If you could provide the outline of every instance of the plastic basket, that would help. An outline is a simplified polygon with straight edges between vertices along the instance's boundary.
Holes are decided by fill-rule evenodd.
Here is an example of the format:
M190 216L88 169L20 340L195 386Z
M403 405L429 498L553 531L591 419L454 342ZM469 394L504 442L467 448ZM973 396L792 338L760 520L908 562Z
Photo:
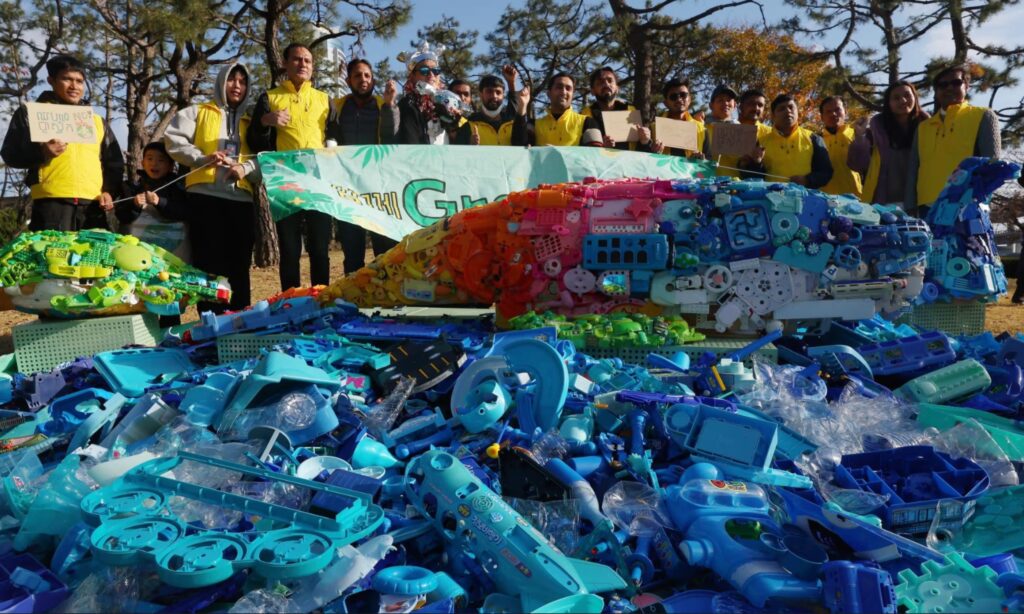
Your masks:
M669 357L679 352L683 352L689 356L692 362L705 352L711 352L719 357L726 356L748 345L753 340L747 339L708 338L702 341L679 346L635 347L609 348L588 348L580 352L596 358L610 358L617 357L628 363L645 365L647 356L652 353ZM754 357L764 362L777 363L777 349L773 344L769 344L754 353L744 361L750 367Z
M909 324L924 330L934 330L953 335L976 335L985 332L986 304L978 302L967 302L963 303L936 303L918 306L909 313L900 317L896 322Z
M242 333L221 336L217 341L218 363L223 364L259 356L262 350L283 343L287 343L296 338L296 335L285 333L272 334Z
M157 315L147 314L130 315L90 319L59 321L36 321L12 327L12 335L17 366L20 372L28 374L50 370L59 365L79 357L90 356L100 352L118 349L128 345L155 346L161 338Z

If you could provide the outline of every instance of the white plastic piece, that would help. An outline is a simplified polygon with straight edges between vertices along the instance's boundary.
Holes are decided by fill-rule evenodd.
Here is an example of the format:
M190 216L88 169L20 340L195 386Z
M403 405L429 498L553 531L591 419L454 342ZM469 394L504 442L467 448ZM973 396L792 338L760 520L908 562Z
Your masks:
M338 557L336 562L317 574L301 579L299 588L291 595L291 601L296 607L296 611L313 611L337 599L349 588L367 576L392 548L393 537L386 534L369 539L357 548L347 545L338 549Z
M324 471L332 471L338 469L349 471L353 470L351 464L343 459L331 456L314 456L302 462L296 469L296 477L308 480L313 480Z
M822 301L806 301L790 303L775 310L774 316L778 319L808 319L831 318L846 320L853 320L868 319L874 316L875 310L873 300L866 298L858 299L841 299Z
M150 452L141 452L141 453L104 462L93 466L88 469L88 475L102 487L108 486L133 468L158 457Z

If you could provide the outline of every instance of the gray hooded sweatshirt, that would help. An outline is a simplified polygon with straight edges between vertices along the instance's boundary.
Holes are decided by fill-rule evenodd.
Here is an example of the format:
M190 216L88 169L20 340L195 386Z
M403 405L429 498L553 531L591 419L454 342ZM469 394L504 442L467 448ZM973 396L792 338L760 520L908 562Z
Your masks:
M245 136L239 129L239 123L242 117L250 112L254 98L250 94L254 89L251 75L243 64L235 63L223 67L217 76L213 92L213 103L223 110L220 132L220 145L217 149L232 152L232 157L236 157ZM164 143L169 155L178 163L190 168L201 166L200 160L206 156L194 143L197 119L201 105L193 105L176 113L165 133ZM252 195L227 178L227 168L218 168L215 182L195 184L189 187L188 191L236 201L252 202ZM227 106L226 85L228 76L235 67L241 68L247 76L248 84L245 98L234 108ZM241 161L248 180L252 181L258 177L257 160L253 157Z

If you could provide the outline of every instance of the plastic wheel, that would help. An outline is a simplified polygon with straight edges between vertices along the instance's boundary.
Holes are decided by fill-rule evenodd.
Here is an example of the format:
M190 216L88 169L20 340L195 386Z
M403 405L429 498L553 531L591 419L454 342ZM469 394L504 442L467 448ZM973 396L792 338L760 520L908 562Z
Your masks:
M153 489L139 488L110 493L110 489L103 489L91 493L82 500L81 509L88 515L97 521L93 526L98 526L99 522L124 519L134 516L155 514L165 505L166 497L163 492Z
M248 551L248 544L241 538L227 533L202 533L183 538L157 556L158 574L161 580L169 585L185 588L195 588L212 585L227 579L235 573L235 566L245 561Z
M269 579L278 579L302 577L316 573L328 565L334 556L335 545L333 539L327 535L316 531L300 529L288 529L269 533L254 543L250 551L254 570Z
M734 276L732 270L722 265L713 265L707 269L703 275L703 283L705 288L718 292L724 291L733 286L734 282Z
M850 245L842 245L837 247L833 255L833 258L837 266L850 270L856 269L860 265L862 258L859 249Z
M93 551L97 559L103 563L115 566L127 566L142 563L148 558L165 549L184 535L185 529L181 523L170 519L153 516L144 516L125 520L107 522L94 530L90 539Z

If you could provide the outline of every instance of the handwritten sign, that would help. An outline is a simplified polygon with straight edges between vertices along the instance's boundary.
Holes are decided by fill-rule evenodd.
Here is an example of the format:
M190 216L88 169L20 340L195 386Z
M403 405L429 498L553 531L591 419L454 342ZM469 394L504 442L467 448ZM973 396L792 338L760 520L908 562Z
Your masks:
M603 111L601 115L604 124L605 134L613 139L617 142L635 142L639 140L639 133L635 126L643 121L639 110L633 110L631 111Z
M698 151L698 130L696 122L680 120L662 117L656 117L655 122L655 131L657 139L667 147L692 151Z
M716 123L709 126L711 138L711 154L713 158L721 155L744 156L751 153L757 144L757 127L753 125L725 123Z
M51 104L26 102L31 141L41 143L56 139L69 143L80 143L93 144L97 142L97 137L92 108L88 106Z

